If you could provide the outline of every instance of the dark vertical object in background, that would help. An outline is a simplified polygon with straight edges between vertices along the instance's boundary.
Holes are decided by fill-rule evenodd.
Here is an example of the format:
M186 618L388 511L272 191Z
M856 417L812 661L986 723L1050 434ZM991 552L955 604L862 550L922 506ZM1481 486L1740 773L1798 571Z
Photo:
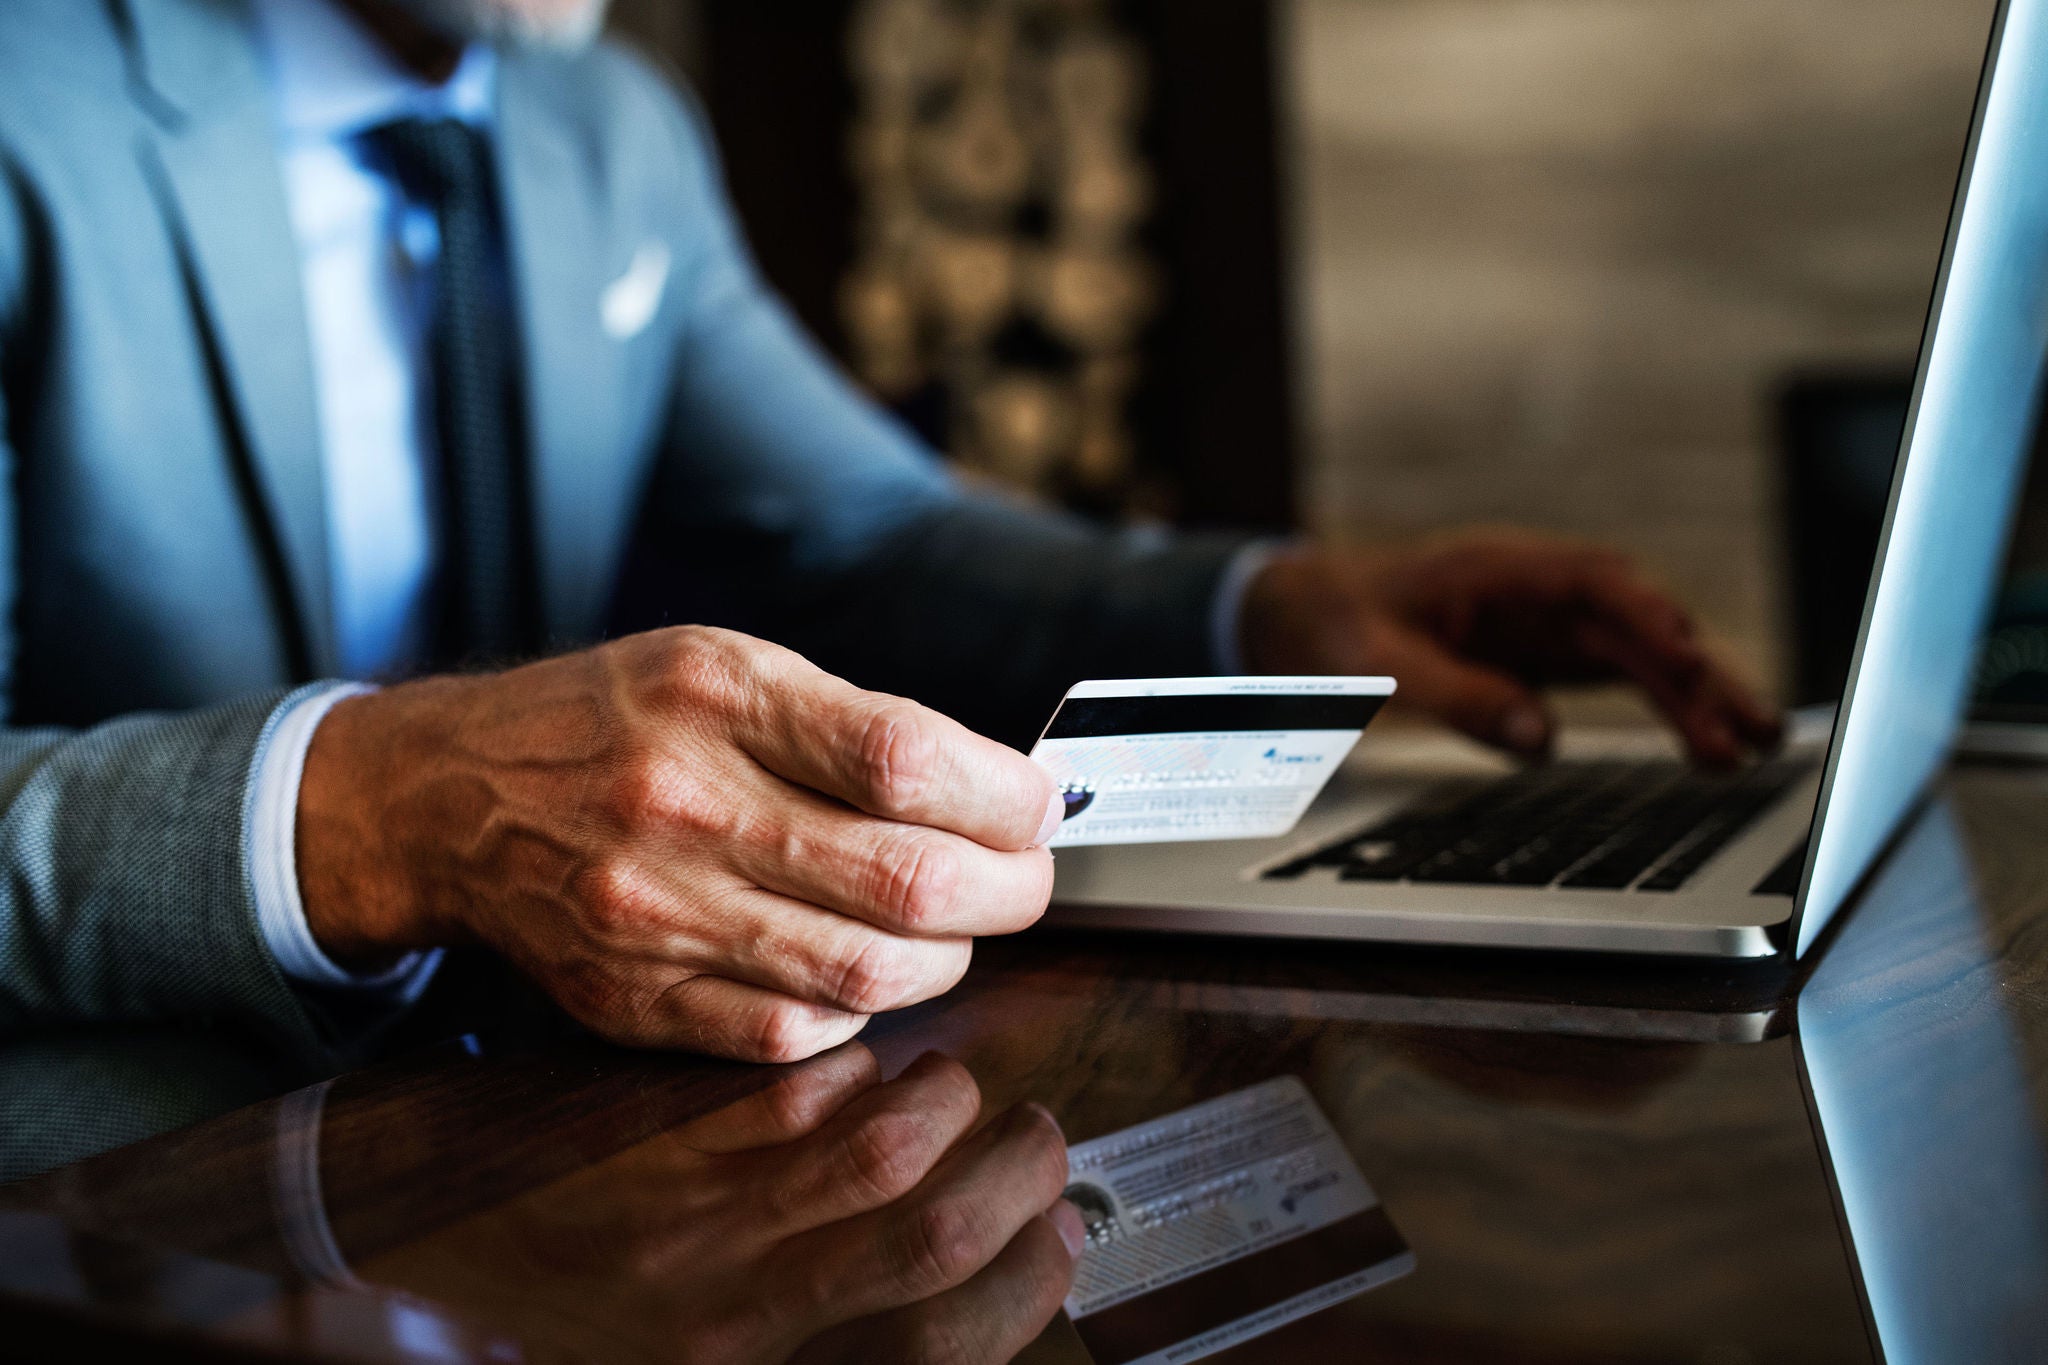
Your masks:
M1163 311L1155 327L1139 421L1145 458L1165 462L1182 490L1181 520L1193 524L1287 530L1299 522L1294 493L1295 431L1286 294L1278 77L1273 6L1265 0L1143 0L1136 8L1137 26L1153 51L1154 119L1151 134L1160 194L1151 231L1167 280Z
M848 166L847 132L855 106L847 59L847 33L853 0L808 0L801 4L763 3L758 0L704 0L698 30L703 47L702 94L720 144L727 181L761 268L803 322L835 355L845 357L844 337L838 314L839 287L854 257L857 197Z
M1146 237L1163 271L1163 308L1143 343L1143 375L1133 411L1140 465L1167 489L1176 520L1184 524L1282 530L1298 524L1294 495L1295 427L1290 372L1274 19L1271 0L1126 0L1129 24L1148 50L1154 92L1145 141L1159 197ZM811 0L796 6L753 0L700 0L689 36L697 51L667 54L697 81L723 151L728 184L763 270L809 329L843 360L848 352L839 310L842 284L855 257L859 198L849 167L847 136L857 97L848 62L848 36L855 0ZM646 25L627 23L627 29L648 40Z
M1834 703L1843 693L1861 620L1911 394L1911 372L1797 374L1784 383L1776 403L1782 463L1792 705Z

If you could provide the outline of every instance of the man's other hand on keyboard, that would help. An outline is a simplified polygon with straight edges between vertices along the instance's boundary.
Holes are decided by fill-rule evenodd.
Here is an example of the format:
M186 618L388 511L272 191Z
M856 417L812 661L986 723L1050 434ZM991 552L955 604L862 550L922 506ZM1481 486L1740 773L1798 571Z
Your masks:
M1299 549L1278 555L1252 580L1239 627L1246 665L1253 672L1393 675L1401 684L1399 698L1486 742L1531 757L1548 753L1557 727L1539 691L1548 686L1624 682L1637 686L1678 733L1695 762L1711 767L1733 766L1748 752L1775 747L1782 729L1778 716L1699 642L1692 619L1666 592L1650 583L1626 556L1603 547L1521 531L1462 531L1390 550Z

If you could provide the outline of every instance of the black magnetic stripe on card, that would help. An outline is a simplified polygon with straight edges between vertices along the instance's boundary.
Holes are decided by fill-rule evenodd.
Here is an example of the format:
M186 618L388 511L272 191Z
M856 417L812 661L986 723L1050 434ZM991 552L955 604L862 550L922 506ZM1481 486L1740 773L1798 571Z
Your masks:
M1231 1261L1079 1319L1073 1324L1097 1365L1125 1365L1361 1271L1393 1260L1409 1250L1382 1207L1377 1205L1296 1238Z
M1063 702L1043 737L1055 739L1177 733L1364 729L1386 700L1382 696L1349 694L1216 694L1149 697L1071 698Z

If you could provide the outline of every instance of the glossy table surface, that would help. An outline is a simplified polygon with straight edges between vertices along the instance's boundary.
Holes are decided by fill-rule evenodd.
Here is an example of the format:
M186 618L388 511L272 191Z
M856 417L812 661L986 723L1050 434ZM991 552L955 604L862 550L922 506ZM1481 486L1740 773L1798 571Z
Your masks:
M2048 773L1990 766L1955 771L1805 969L1039 932L982 947L970 977L949 997L876 1022L861 1042L888 1076L935 1049L966 1066L991 1114L1020 1099L1046 1105L1076 1142L1284 1073L1303 1079L1337 1127L1416 1258L1412 1274L1217 1356L1216 1360L1981 1361L2048 1360ZM15 1351L66 1359L109 1344L153 1357L574 1360L714 1358L693 1306L751 1291L720 1280L722 1248L691 1232L716 1225L718 1128L790 1073L621 1051L532 1032L449 1042L0 1190L0 1337ZM1033 1360L1086 1360L1071 1327L1058 1320L1025 1353Z

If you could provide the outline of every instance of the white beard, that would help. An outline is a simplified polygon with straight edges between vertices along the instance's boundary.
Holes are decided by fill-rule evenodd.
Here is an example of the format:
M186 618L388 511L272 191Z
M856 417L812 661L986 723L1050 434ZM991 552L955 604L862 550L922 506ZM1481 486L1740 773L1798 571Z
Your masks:
M424 22L451 37L465 41L499 42L522 48L570 53L588 47L601 32L611 0L581 0L548 17L531 14L504 0L399 0L400 4Z

